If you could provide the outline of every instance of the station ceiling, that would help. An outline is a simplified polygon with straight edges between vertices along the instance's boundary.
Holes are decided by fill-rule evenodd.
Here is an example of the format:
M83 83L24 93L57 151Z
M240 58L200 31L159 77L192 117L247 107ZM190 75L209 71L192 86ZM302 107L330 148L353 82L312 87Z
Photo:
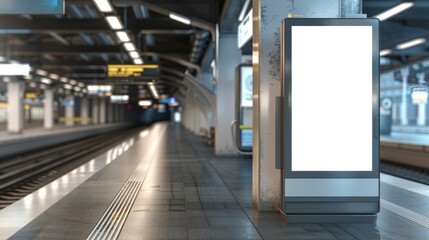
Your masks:
M102 83L106 77L106 64L133 63L121 44L117 40L113 30L109 27L103 16L94 5L92 0L66 0L65 16L33 15L0 15L0 53L12 59L28 63L33 67L42 69L89 84ZM115 8L115 14L119 16L137 48L141 50L141 56L145 63L154 63L160 66L161 93L174 93L177 89L177 85L166 84L172 80L182 82L185 71L192 71L192 66L199 66L213 38L213 33L217 22L224 21L221 31L232 33L236 28L236 18L245 0L110 0ZM397 44L418 37L429 37L429 0L415 0L415 7L381 23L381 48L393 48ZM404 50L395 50L388 57L392 61L384 69L429 57L429 40L424 44ZM363 0L363 12L370 17L403 1L389 0ZM172 20L169 16L170 11L192 19L192 24L188 25Z

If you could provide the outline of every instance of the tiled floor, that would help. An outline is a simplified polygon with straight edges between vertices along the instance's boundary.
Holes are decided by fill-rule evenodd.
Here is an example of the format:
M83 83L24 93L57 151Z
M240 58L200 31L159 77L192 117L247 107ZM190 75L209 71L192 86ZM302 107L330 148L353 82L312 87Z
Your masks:
M420 214L419 223L415 222L410 214L408 219L392 212L383 207L375 223L304 224L289 224L286 218L277 212L257 212L251 208L251 158L215 158L212 149L204 145L200 139L177 126L169 126L165 134L160 134L150 131L146 138L141 138L115 161L103 169L14 235L11 239L84 239L89 234L120 188L139 163L155 138L161 138L160 148L149 166L141 189L128 216L119 238L124 239L429 239L429 195L429 187L410 183L401 188L399 183L388 177L381 185L382 197L384 202L408 208L410 212Z

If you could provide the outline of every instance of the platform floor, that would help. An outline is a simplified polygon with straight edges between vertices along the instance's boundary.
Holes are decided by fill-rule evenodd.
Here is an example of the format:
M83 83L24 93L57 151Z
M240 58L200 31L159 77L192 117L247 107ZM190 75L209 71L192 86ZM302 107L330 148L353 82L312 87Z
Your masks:
M124 189L129 190L129 176L139 176L131 179L133 183L140 183L135 200L130 202L129 215L123 215L115 211L104 224L125 219L118 239L367 239L429 239L429 186L382 174L381 193L381 210L375 223L290 224L279 212L257 212L252 209L251 198L251 159L239 158L215 158L211 149L203 144L201 140L178 126L162 123L157 124L110 150L90 163L73 171L69 177L59 179L55 186L51 184L14 204L0 211L0 238L21 239L86 239L106 212L109 206Z

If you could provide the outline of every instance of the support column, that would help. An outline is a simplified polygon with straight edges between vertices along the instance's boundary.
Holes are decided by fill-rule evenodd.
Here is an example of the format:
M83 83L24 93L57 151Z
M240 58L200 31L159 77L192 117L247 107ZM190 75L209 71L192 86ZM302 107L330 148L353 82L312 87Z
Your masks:
M113 122L118 122L118 105L120 104L112 104L113 108L112 107L113 113Z
M106 100L105 98L101 98L99 101L100 120L99 122L102 124L105 124L106 122Z
M52 89L47 87L44 91L44 128L47 129L52 129L54 126L54 115L53 117L54 112L53 108L54 94Z
M7 108L8 112L7 116L8 120L7 128L9 133L21 133L23 129L24 117L23 96L24 98L24 83L18 81L11 77L3 77L8 79L8 106Z
M65 125L71 127L69 126L74 126L74 119L73 121L74 115L74 104L70 104L70 105L65 106L65 116L66 120ZM74 102L74 96L70 94L66 96L67 101L71 103Z
M230 124L235 118L235 74L236 68L241 62L241 53L237 46L237 35L220 34L218 41L217 73L217 85L216 108L215 133L215 153L219 156L226 156L237 155L234 146L230 131Z
M87 119L89 116L89 101L87 97L82 97L80 107L81 107L80 112L80 117L82 118L82 122L81 120L82 125L88 125L89 121L87 120L83 120L83 119Z
M408 125L408 121L407 104L407 80L409 72L409 67L408 67L401 69L402 82L402 86L401 111L401 125Z
M428 103L420 103L418 104L418 108L417 125L420 126L425 126L426 124L426 104ZM424 84L425 80L425 73L419 73L417 76L419 80L420 84Z
M107 122L110 123L114 122L114 116L113 118L114 114L113 112L114 106L115 105L109 102L107 105L108 107L108 117Z
M99 103L97 98L93 98L92 101L92 123L94 124L98 124L99 122Z
M327 1L299 0L301 1L285 0L253 0L253 34L252 51L253 73L253 136L252 185L252 197L254 205L258 210L274 210L282 205L283 198L282 193L282 183L281 170L275 168L275 114L276 110L275 105L275 97L281 95L280 56L280 25L282 20L288 17L296 15L300 17L309 18L315 17L336 18L340 17L341 2L348 1L329 1L331 4L326 4ZM350 7L347 14L355 14L354 7ZM222 51L221 47L218 51Z

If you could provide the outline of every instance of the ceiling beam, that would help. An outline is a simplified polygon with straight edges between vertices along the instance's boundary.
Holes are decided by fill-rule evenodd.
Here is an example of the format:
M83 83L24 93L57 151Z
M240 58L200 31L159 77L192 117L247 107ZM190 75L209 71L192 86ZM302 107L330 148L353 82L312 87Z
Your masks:
M34 45L18 46L9 45L8 48L12 56L30 56L43 54L58 55L70 55L74 56L83 54L103 54L112 55L120 53L125 53L121 46L109 46L103 45L93 46L83 45L75 46L77 45L71 46L52 44L40 44L36 45L32 44ZM162 47L156 46L148 48L149 52L140 53L144 56L151 56L154 54L170 54L188 57L190 53L190 49L180 48L176 46L164 46Z
M110 32L111 30L104 19L58 19L54 18L50 19L48 18L31 20L15 17L8 17L0 16L0 34L23 34L46 33L52 32L65 34L85 32L83 33L98 32ZM170 32L172 34L182 33L182 31L188 31L192 30L189 26L171 21L170 19L164 18L155 18L151 19L140 20L136 19L129 19L126 28L127 29L134 33L138 33L143 30L147 32L162 33L166 33Z

